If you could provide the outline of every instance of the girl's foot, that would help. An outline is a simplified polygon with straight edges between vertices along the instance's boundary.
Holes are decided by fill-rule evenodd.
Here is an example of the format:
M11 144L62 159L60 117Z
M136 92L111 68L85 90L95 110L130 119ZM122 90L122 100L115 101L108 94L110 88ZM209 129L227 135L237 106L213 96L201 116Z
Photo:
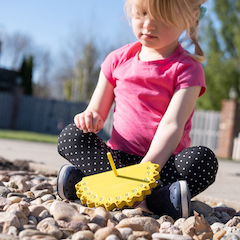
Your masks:
M63 165L59 171L57 179L57 191L59 196L64 200L64 199L71 200L77 200L78 198L76 194L75 184L79 182L84 176L84 175L79 169L72 165Z
M189 217L190 213L191 196L189 190L187 183L185 180L181 180L173 183L161 188L155 188L150 195L146 197L146 205L148 209L158 215L163 215L165 214L170 216L174 218L174 219L181 218L181 217L185 218Z

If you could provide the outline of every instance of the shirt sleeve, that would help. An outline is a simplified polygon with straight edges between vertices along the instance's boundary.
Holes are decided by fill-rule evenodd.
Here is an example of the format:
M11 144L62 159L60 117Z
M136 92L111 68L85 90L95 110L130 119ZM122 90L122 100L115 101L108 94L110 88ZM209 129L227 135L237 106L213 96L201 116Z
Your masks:
M190 87L196 86L200 86L202 87L200 92L199 97L205 93L206 89L205 76L203 68L201 64L192 59L188 59L187 62L183 63L179 63L179 65L177 69L175 81L175 86L174 92L178 91L178 90Z
M114 86L116 85L116 81L114 80L113 73L117 59L115 51L114 51L110 53L106 58L101 65L101 69L104 75L110 83Z
M104 75L111 84L115 87L116 85L116 80L114 77L114 70L119 66L125 62L129 57L130 54L131 56L131 52L138 48L139 44L138 42L134 42L126 45L120 48L115 50L108 55L101 65L101 69Z

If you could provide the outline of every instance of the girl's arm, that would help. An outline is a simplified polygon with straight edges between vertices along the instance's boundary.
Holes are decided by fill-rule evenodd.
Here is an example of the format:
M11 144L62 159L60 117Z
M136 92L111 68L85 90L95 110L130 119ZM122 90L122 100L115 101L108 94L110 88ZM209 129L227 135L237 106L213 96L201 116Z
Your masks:
M77 114L74 118L74 122L79 129L86 133L88 132L92 132L96 133L100 131L103 127L105 121L108 115L110 109L112 105L114 97L114 86L107 80L102 71L101 70L99 77L97 85L92 96L89 104L87 108L84 112Z
M142 162L152 161L151 162L159 164L161 170L166 162L172 155L174 151L177 147L181 139L184 129L186 123L192 112L194 108L201 89L201 86L196 86L178 90L175 94L174 94L166 112L163 117L158 127L149 149Z

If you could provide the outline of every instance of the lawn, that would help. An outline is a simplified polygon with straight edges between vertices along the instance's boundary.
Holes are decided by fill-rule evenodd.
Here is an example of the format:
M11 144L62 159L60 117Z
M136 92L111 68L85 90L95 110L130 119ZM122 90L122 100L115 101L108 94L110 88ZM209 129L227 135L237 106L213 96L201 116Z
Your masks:
M58 135L54 135L38 133L34 132L22 131L4 130L0 129L0 138L5 139L13 139L18 140L31 141L49 143L57 143L58 139Z

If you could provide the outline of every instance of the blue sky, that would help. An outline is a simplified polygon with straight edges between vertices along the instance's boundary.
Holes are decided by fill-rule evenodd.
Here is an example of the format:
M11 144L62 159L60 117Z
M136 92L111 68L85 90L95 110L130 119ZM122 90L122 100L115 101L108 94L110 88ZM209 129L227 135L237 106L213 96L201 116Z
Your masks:
M92 39L96 40L97 44L112 45L111 47L119 46L136 40L126 19L124 12L124 0L88 0L90 1L79 0L0 0L0 37L6 33L14 33L19 32L27 35L31 37L36 45L49 51L53 56L57 56L56 54L60 53L71 37L76 32L80 33L84 39ZM209 0L210 4L213 0ZM1 59L1 64L4 64Z
M58 52L60 49L75 31L79 31L83 36L83 38L92 38L109 43L110 42L121 41L123 38L134 39L131 29L129 26L125 17L123 8L124 4L124 0L92 0L88 1L78 0L21 0L0 0L0 34L9 33L20 32L30 36L38 46L43 47L54 53Z

